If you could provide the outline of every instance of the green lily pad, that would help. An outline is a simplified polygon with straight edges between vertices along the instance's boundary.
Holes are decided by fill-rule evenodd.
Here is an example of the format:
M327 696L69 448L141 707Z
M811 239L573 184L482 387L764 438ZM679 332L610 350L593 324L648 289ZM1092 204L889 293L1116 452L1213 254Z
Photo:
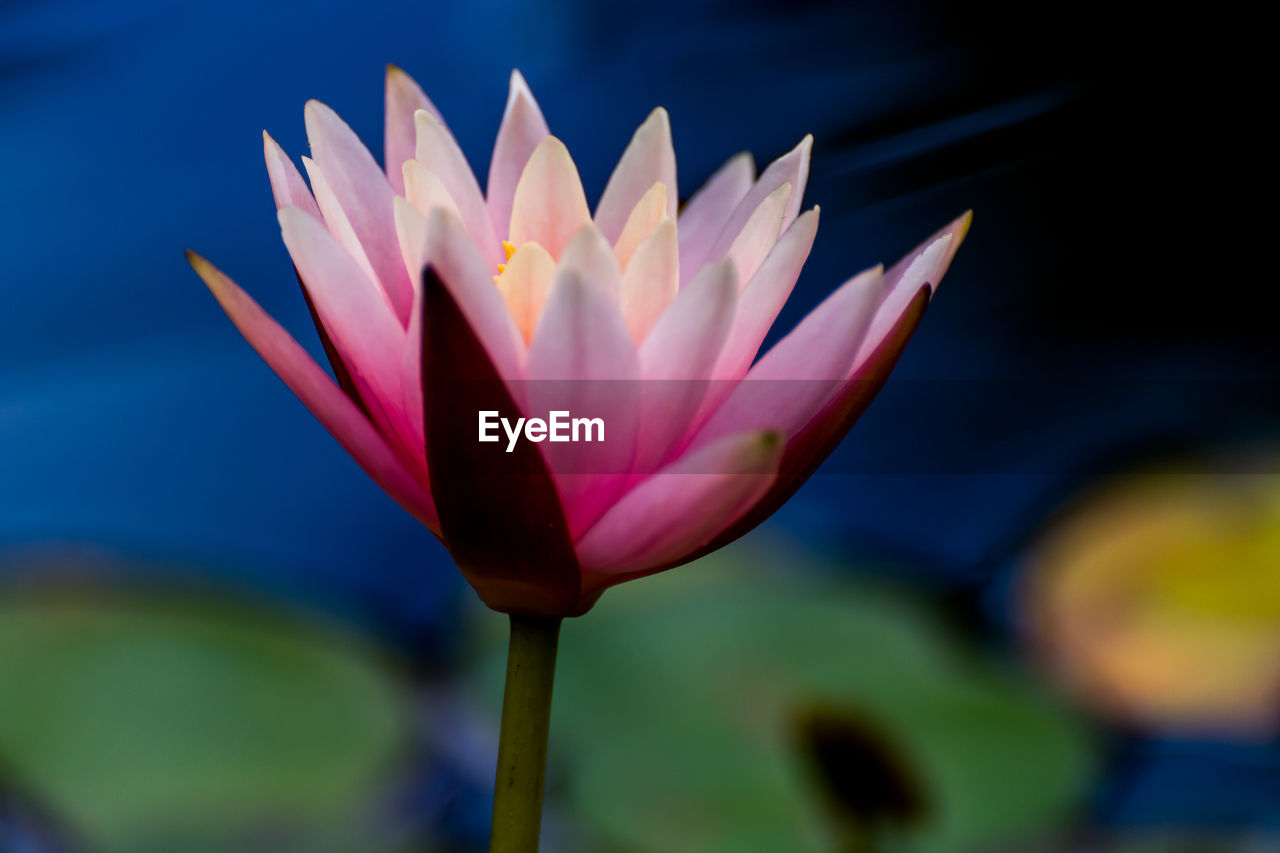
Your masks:
M110 597L82 591L76 595L27 589L0 596L0 769L10 784L65 822L96 849L226 850L230 839L282 839L268 849L291 849L283 840L303 836L336 836L353 827L409 736L404 696L374 655L351 640L263 611L200 599Z
M854 850L854 837L875 833L881 849L939 852L994 849L996 844L1053 833L1078 805L1095 769L1092 739L1083 724L1016 675L984 663L941 627L935 613L905 595L867 582L800 582L794 554L787 558L792 581L757 570L770 560L757 549L734 548L690 566L613 590L592 612L563 626L552 725L553 784L559 778L567 807L595 839L590 848L649 853L731 853ZM495 654L483 677L495 708L501 685L501 654Z

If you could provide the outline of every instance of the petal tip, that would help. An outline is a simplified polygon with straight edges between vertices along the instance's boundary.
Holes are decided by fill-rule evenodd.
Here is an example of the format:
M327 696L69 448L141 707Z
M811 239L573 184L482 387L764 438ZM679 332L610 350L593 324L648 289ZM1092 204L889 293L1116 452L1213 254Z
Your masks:
M532 100L532 92L525 78L518 69L513 68L509 80L509 93L508 102L509 104L519 97L523 97Z
M273 157L282 160L287 160L288 156L284 151L281 145L265 129L262 131L264 156L268 161L270 166L270 161Z
M415 126L425 123L442 127L443 125L439 118L427 109L419 108L414 111L413 115Z
M226 292L225 278L213 264L196 252L190 249L186 249L183 254L190 266L214 295L221 300Z
M327 123L342 122L336 111L328 105L321 101L313 98L308 100L304 107L304 120L308 126L308 136L312 133L311 122L323 122Z

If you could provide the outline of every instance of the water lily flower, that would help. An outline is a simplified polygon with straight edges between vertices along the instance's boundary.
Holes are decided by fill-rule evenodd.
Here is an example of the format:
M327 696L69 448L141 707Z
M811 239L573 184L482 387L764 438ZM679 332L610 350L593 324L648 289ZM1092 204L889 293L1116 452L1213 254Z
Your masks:
M969 227L966 213L886 272L877 267L852 277L759 360L760 346L797 279L815 238L819 210L800 211L812 147L810 136L756 177L750 155L734 156L680 209L668 113L656 108L634 134L592 214L567 147L551 134L523 77L514 72L484 192L437 109L403 70L390 66L386 81L385 171L333 109L311 100L304 111L312 158L302 158L311 189L277 143L264 133L266 162L281 226L337 383L238 286L198 255L188 257L243 335L372 478L442 540L482 599L496 610L560 616L581 614L611 585L690 561L751 529L787 499L850 428L894 364ZM474 441L476 411L461 411L449 381L460 377L507 382L507 411L519 410L520 384L546 379L654 386L646 400L594 400L607 413L611 458L590 475L559 472L552 443L516 454L520 477L475 477L479 458L499 448ZM793 381L792 390L761 403L752 380Z
M879 266L849 279L758 360L761 344L793 288L815 239L819 210L800 211L812 145L809 137L758 175L746 154L730 159L681 209L668 114L657 108L636 131L592 213L569 151L551 132L521 75L514 73L484 192L436 108L405 73L391 66L386 83L385 171L335 112L314 100L304 110L312 157L303 159L310 185L277 144L264 133L265 157L284 237L337 382L232 281L198 255L187 257L247 340L371 476L440 539L485 604L512 617L490 851L536 851L554 668L561 618L584 613L612 585L693 560L750 530L786 500L835 446L887 377L970 226L965 213L886 272ZM554 424L573 413L600 424L599 443L560 442ZM506 447L485 425L515 423Z

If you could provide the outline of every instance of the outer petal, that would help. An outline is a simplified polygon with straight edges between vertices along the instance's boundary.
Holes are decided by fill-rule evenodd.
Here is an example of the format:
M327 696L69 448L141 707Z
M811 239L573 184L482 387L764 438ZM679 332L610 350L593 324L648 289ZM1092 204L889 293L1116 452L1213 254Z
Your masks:
M746 373L774 322L793 289L811 250L818 226L819 210L815 208L802 215L782 236L741 293L738 312L727 342L711 375L716 380L738 379Z
M394 308L403 328L407 323L413 300L413 287L401 260L401 254L395 236L392 199L396 196L382 170L356 135L331 109L313 99L306 106L305 115L308 136L314 157L351 225Z
M415 158L437 175L457 207L468 231L486 259L494 265L504 260L499 240L494 231L485 202L475 177L464 155L451 134L439 119L423 110L416 115L416 137Z
M387 179L394 192L403 194L402 164L415 156L415 130L414 113L419 110L424 110L443 123L442 117L414 80L400 68L388 63L386 76L385 93L384 167Z
M678 190L676 179L676 162L672 144L669 117L665 109L656 108L635 133L608 182L597 207L595 218L596 225L610 242L616 242L634 208L655 183L662 183L666 188L665 215L674 219L677 214Z
M567 411L571 417L602 418L605 428L603 443L545 443L542 450L554 475L572 535L576 537L604 512L625 486L634 456L639 403L639 359L614 298L585 278L579 268L562 266L552 285L552 291L531 344L527 367L529 411L540 417L551 411Z
M599 589L624 579L626 574L678 561L703 546L745 513L767 492L775 479L782 450L781 436L768 432L734 435L680 459L640 484L609 510L576 545L587 589Z
M744 431L771 430L794 436L837 391L853 363L883 292L882 270L878 267L856 276L832 294L760 360L711 417L695 440L695 446L701 446L724 436Z
M727 161L686 204L678 219L680 246L680 267L682 274L682 283L692 278L704 264L713 245L723 230L730 216L752 187L755 179L755 167L750 154L742 153Z
M623 274L621 302L623 314L634 341L638 344L645 339L653 325L663 313L678 293L679 285L677 226L674 220L665 219L658 225L653 234L638 246Z
M685 434L708 389L708 378L734 321L738 297L736 278L731 261L707 266L672 300L640 348L640 359L643 382L641 415L635 472L649 474L663 463Z
M591 221L580 177L567 149L560 140L549 136L540 143L531 155L518 183L513 199L508 240L517 246L530 241L537 242L558 258L571 237Z
M488 179L486 197L492 223L497 237L515 240L508 236L516 187L531 155L540 142L549 135L547 124L527 84L518 71L513 71L507 103L493 151Z
M450 290L451 296L486 349L487 356L505 380L514 381L522 377L525 349L522 339L497 288L493 284L491 271L467 236L460 219L445 209L437 207L426 218L405 200L397 198L395 205L396 225L407 268L419 275L426 265L432 265Z
M285 207L298 207L319 220L324 221L315 200L297 169L277 143L264 131L264 152L274 199L278 210ZM299 284L327 358L340 387L358 406L364 407L356 384L324 327L315 308L314 304L299 276Z
M859 356L859 361L867 357L892 330L913 299L921 286L927 285L934 292L967 234L972 220L970 210L950 223L921 244L891 268L885 275L886 297L872 324Z
M849 376L834 397L804 429L788 442L778 480L761 502L739 521L694 555L701 556L722 547L752 529L788 500L834 449L881 389L920 322L945 265L930 269L928 283L921 282L910 300L881 338L867 352L865 343ZM905 285L904 273L914 265L914 260L940 239L951 234L944 261L949 262L968 230L972 214L966 213L923 244L892 268L886 276L886 282L896 289ZM868 331L867 340L872 340L874 328Z
M523 416L453 295L459 289L447 287L430 267L424 273L422 285L424 406L426 414L426 449L433 493L437 494L442 539L461 570L485 603L496 610L556 616L574 615L587 609L593 599L582 600L577 563L554 484L536 445L522 441L508 454L503 443L482 443L477 440L477 412L496 411L512 419Z
M718 260L724 257L754 212L765 198L786 182L793 186L782 220L782 230L786 230L797 216L800 207L807 182L812 136L806 136L796 148L771 164L734 210L707 255L708 260Z
M383 424L402 438L407 438L400 378L400 355L404 342L404 333L384 295L318 221L298 208L283 208L278 214L284 239L317 313L376 422Z
M394 499L438 536L440 532L438 517L431 497L423 483L413 477L358 407L343 393L305 351L246 294L229 279L200 256L188 251L188 261L209 287L235 325L258 353L362 468Z
M711 553L747 533L767 518L792 496L834 449L881 389L923 316L930 297L930 290L922 286L890 332L859 366L817 417L787 444L777 479L764 497L735 523L684 560L671 562L652 571L658 571Z
M317 163L310 158L302 157L303 161L315 193L315 197L322 215L322 220L327 226L330 232L365 273L371 282L379 283L379 278L367 256L360 240L331 187Z
M264 129L263 134L265 158L274 199L277 209L285 207L297 207L320 220L321 214L316 202L298 170L282 149Z
M415 291L414 312L410 319L405 345L402 349L400 369L402 395L406 417L408 438L411 450L422 459L425 471L425 422L422 377L422 348L423 328L422 324L423 298L422 289L420 285Z

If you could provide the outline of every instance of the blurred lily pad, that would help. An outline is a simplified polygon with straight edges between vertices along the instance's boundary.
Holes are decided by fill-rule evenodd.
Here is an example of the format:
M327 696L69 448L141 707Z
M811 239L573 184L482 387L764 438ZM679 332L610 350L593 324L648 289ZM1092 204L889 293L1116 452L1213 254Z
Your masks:
M1105 483L1090 491L1043 533L1027 560L1025 591L1028 634L1064 682L1093 709L1131 724L1183 734L1265 740L1280 732L1280 478L1273 474L1217 472L1189 467L1186 471L1132 476Z
M693 565L613 591L587 617L567 622L563 630L553 715L552 756L568 806L594 837L589 849L683 853L852 850L875 834L881 849L935 852L994 849L994 844L1051 833L1072 814L1094 772L1092 740L1080 723L1016 676L985 665L944 629L928 609L900 593L867 583L787 581L755 569L771 562L767 556L740 546ZM501 691L500 654L484 673L491 694Z
M263 610L209 600L23 589L0 594L0 774L66 823L92 850L325 850L335 838L350 837L408 737L405 703L393 678L376 657L352 639Z

